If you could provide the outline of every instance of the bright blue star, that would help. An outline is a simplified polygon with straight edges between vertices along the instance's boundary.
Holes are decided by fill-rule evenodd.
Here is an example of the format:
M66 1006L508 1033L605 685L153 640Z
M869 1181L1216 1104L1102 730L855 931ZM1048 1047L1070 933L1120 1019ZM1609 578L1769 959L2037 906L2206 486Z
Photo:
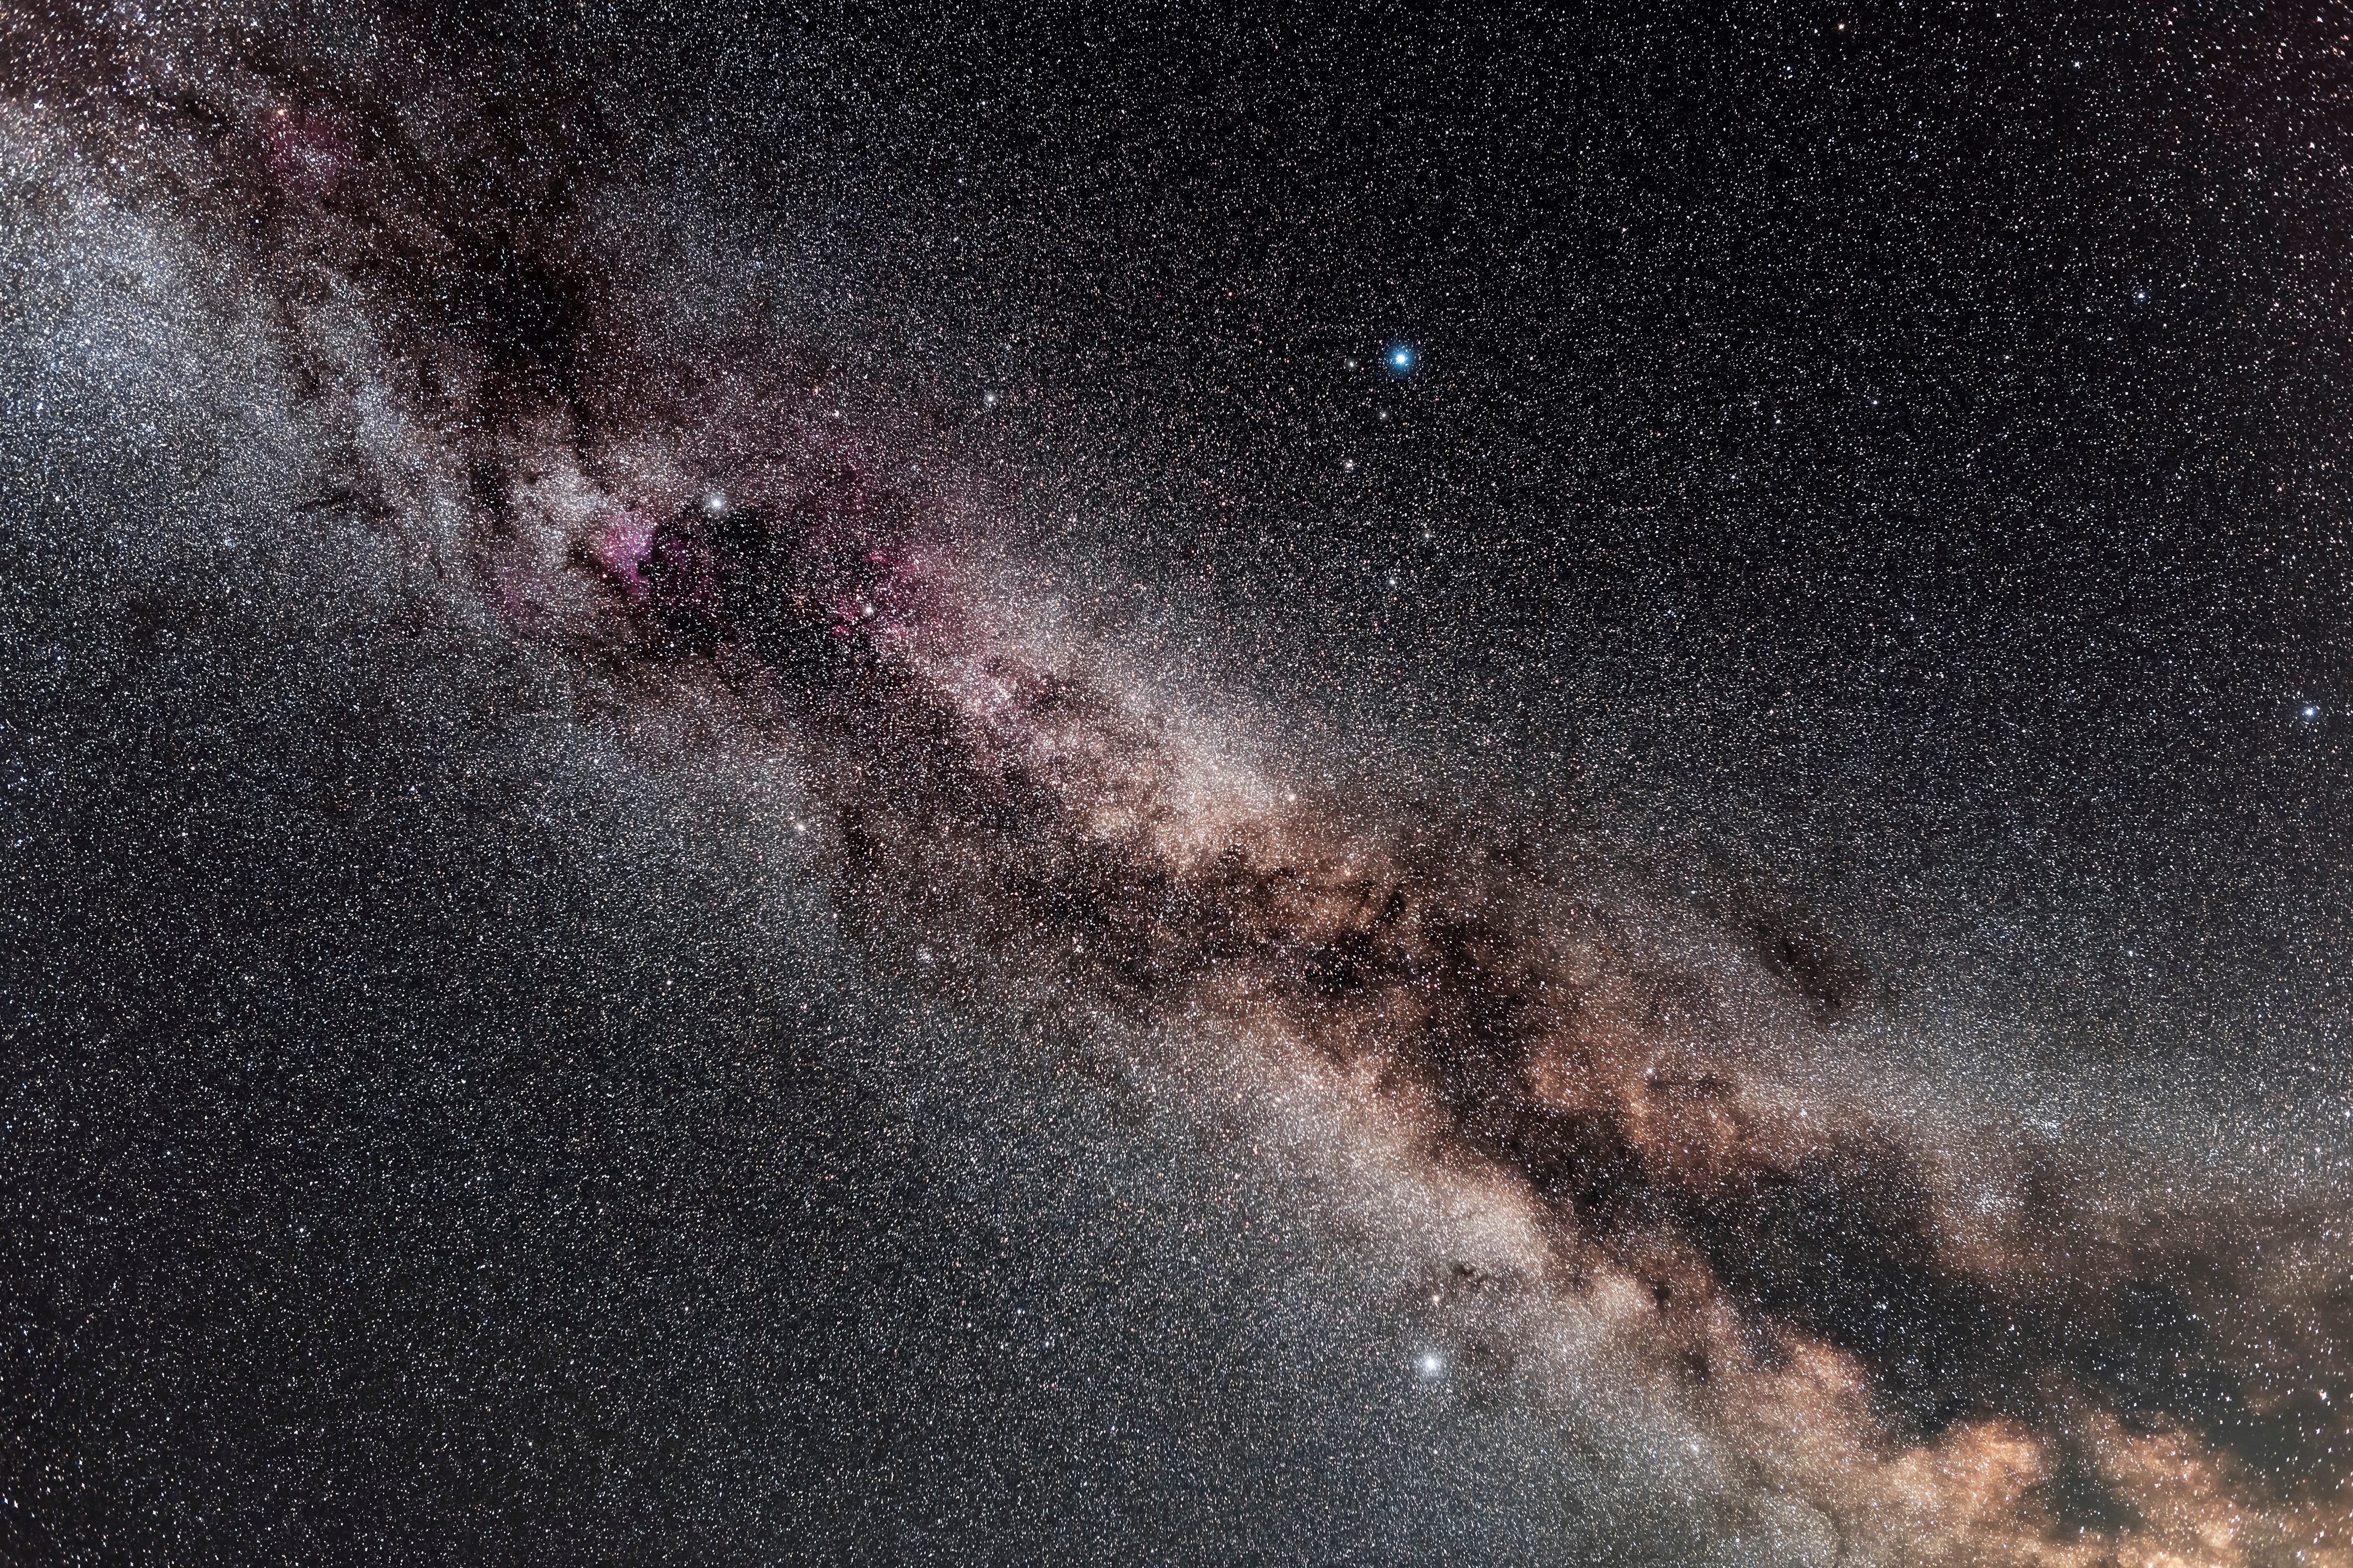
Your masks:
M1418 366L1419 359L1418 351L1410 343L1398 342L1389 346L1384 356L1384 363L1390 374L1400 376L1411 374Z

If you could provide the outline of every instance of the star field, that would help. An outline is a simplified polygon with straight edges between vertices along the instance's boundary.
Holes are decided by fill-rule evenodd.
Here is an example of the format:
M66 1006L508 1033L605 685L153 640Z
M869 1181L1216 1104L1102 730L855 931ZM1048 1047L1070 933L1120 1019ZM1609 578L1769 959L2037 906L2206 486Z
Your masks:
M1348 16L955 9L197 5L12 13L0 80L0 784L7 1070L0 1079L0 1560L30 1563L581 1562L2284 1565L2353 1562L2353 487L2348 478L2353 12L1935 7L1679 15L1378 7Z

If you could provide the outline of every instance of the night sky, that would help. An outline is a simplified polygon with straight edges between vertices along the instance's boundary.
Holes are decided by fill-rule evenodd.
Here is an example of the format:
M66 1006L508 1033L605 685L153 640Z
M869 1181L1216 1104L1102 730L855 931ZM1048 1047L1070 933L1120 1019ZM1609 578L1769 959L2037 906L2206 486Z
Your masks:
M646 7L20 5L0 17L0 1563L2199 1564L2353 1564L2353 12L2342 6L2073 10L1990 4L1570 14L1408 5L1252 20L1222 7Z

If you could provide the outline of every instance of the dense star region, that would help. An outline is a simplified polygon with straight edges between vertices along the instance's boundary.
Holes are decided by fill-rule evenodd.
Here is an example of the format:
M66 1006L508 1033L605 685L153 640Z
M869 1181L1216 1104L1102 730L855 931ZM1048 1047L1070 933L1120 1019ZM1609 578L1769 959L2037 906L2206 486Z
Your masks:
M2345 482L2353 17L1892 16L1067 16L197 7L11 13L1 102L7 864L0 1559L35 1563L527 1561L2353 1565L2353 489Z

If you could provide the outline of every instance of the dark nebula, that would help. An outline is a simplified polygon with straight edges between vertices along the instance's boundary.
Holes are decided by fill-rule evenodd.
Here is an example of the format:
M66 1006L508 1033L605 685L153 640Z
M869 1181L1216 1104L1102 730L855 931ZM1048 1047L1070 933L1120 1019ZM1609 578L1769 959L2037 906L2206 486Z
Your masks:
M28 1563L581 1561L2353 1563L2353 1247L2348 1244L2352 490L2345 482L2346 18L1894 16L1224 18L371 9L258 13L11 15L5 94L10 931L0 1558Z

